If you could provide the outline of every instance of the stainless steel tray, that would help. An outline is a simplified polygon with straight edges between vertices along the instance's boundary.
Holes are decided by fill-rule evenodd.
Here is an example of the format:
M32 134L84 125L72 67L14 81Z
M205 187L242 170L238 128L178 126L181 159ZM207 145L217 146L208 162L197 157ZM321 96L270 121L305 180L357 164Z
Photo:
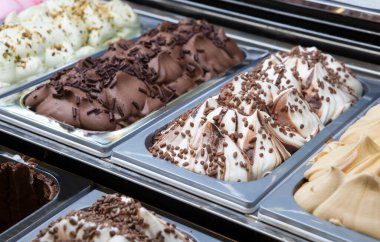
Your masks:
M290 241L298 241L302 240L300 237L257 220L255 215L245 215L215 203L200 196L195 196L187 191L178 189L172 186L155 179L151 179L150 170L144 168L140 173L126 169L115 164L110 163L108 159L100 159L83 152L79 149L75 149L53 140L13 125L9 123L0 122L0 128L2 132L12 135L18 138L71 158L89 166L97 168L102 172L111 174L165 195L176 200L207 213L223 219L244 228L248 229L254 233L262 233L269 237ZM324 48L338 48L343 46L346 50L351 49L360 54L364 50L355 48L342 43L337 40L331 40L313 36L301 35L289 30L271 27L269 23L258 22L254 19L249 20L240 20L235 17L230 17L237 21L231 26L238 30L228 29L228 33L231 33L235 38L261 49L267 49L272 51L283 50L288 50L292 45L285 43L283 39L273 39L264 37L260 35L260 29L265 29L272 33L279 33L284 35L293 37L293 42L302 43L305 38L312 39L314 44ZM138 13L142 16L151 16L167 20L183 18L183 16L176 15L172 13L155 9L150 6L144 6L136 4L131 4ZM378 77L380 72L380 66L356 60L348 59L340 56L339 59L349 63L348 66L352 68L357 72L362 69L364 73L373 73L373 77ZM190 9L186 6L186 16L202 16L207 15L209 18L216 17L226 18L226 15L211 13L192 8ZM250 29L250 33L246 32L237 23L242 23L248 22L258 28ZM336 126L335 131L340 129ZM182 112L177 112L178 116Z
M221 181L204 175L200 175L174 165L162 159L152 157L147 148L150 146L155 131L160 130L181 114L201 103L210 96L219 92L219 86L215 87L205 94L201 95L159 120L119 146L115 148L111 160L115 163L119 165L138 172L210 200L220 204L244 213L253 213L258 207L259 201L276 185L288 174L298 167L310 153L314 151L329 138L331 134L337 132L342 125L348 122L374 99L380 95L380 86L374 83L375 79L380 77L375 77L368 73L357 71L355 72L365 88L365 93L356 104L338 118L331 123L321 132L286 161L267 176L259 180L255 181L237 183Z
M35 227L40 224L44 220L85 194L89 192L91 188L91 182L87 180L46 164L42 162L38 162L35 170L44 174L56 181L58 185L59 190L55 198L34 212L0 234L0 241L4 241L14 236L25 234L27 230ZM22 158L22 155L5 147L0 146L0 156L4 157L17 163L26 163Z
M302 209L295 201L293 197L294 192L305 182L304 177L304 173L313 165L308 161L325 147L323 145L308 157L299 169L291 176L286 180L265 199L261 205L258 214L259 220L297 234L314 241L324 241L328 240L337 241L379 241L374 238L344 227L335 225L326 220L317 217ZM345 131L349 127L367 112L372 107L375 105L380 104L380 99L378 99L369 106L368 108L362 109L360 113L349 122L337 133L332 133L331 139L337 140Z
M110 156L112 149L124 139L128 138L148 124L152 123L168 111L176 108L191 100L197 95L203 93L212 86L223 84L233 74L241 72L243 68L251 67L269 53L251 46L243 41L238 41L240 47L245 53L245 60L240 64L228 71L224 77L214 79L204 83L169 103L164 107L152 113L129 126L118 131L102 132L86 131L35 113L24 107L22 101L24 95L34 89L41 81L25 90L7 97L0 100L0 119L41 135L50 138L99 157L106 157ZM161 19L139 15L141 20L146 28L155 26L163 20Z
M60 217L64 216L73 210L77 210L87 208L93 204L97 199L106 193L98 190L94 190L89 193L57 214L48 219L42 224L29 233L23 237L18 239L21 241L31 241L36 238L40 230L45 228L52 222L56 220ZM220 241L210 236L198 231L191 228L187 226L159 215L163 219L167 221L176 225L177 229L193 238L198 242L207 241L209 242Z

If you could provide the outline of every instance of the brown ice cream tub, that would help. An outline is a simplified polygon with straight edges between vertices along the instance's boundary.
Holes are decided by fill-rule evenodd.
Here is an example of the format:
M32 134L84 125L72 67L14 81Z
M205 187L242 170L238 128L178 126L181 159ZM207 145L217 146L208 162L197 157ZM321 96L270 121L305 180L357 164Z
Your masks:
M12 237L21 235L38 225L46 219L90 191L91 183L87 180L49 165L43 162L16 152L0 145L0 241L4 241Z

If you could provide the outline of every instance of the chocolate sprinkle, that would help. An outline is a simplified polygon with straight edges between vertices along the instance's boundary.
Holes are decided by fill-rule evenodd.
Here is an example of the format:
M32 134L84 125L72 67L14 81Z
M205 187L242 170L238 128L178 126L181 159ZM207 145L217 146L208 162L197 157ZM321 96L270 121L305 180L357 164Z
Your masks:
M136 44L122 39L110 45L109 50L100 58L86 58L78 62L73 68L65 70L57 74L47 83L27 96L24 104L32 110L44 115L83 129L104 131L115 130L125 127L163 106L167 103L198 85L224 73L229 68L241 62L244 58L243 54L234 42L226 37L223 31L202 20L183 20L177 24L175 23L163 22L155 28L140 37ZM77 115L83 117L94 113L98 115L98 119L82 118L74 122L66 118L69 114L64 111L70 103L77 105ZM203 38L202 45L193 39L200 36ZM199 58L198 53L202 53L205 58ZM40 106L49 106L49 108L37 108Z

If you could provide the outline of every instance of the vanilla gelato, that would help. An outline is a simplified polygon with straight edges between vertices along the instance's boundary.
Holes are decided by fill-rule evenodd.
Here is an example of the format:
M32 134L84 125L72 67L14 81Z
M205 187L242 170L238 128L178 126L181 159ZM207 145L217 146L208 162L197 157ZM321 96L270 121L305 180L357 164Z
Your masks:
M137 16L129 6L119 0L115 0L105 3L97 1L83 0L48 0L40 4L29 8L17 14L13 12L6 17L4 25L0 27L0 87L6 87L24 81L33 76L44 73L51 69L56 68L84 56L91 54L103 47L108 43L119 38L128 38L139 32L139 24Z

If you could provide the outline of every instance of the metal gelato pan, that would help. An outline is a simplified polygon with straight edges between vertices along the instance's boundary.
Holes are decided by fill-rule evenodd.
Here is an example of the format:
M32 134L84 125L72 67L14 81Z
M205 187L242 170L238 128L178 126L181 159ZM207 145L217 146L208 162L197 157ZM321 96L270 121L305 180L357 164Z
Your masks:
M28 230L35 227L47 218L52 216L52 215L85 194L90 191L91 185L90 181L81 178L77 176L46 164L44 163L13 151L0 145L0 164L6 163L17 164L21 164L30 167L31 170L37 174L34 178L34 181L38 180L41 175L54 185L54 190L58 191L53 198L36 210L17 222L13 225L0 233L0 241L4 241L14 236L24 234ZM5 206L1 209L11 210L13 214L9 214L14 221L16 216L20 218L19 214L28 214L21 210L31 204L22 205L21 203L31 189L25 188L29 185L34 187L34 191L44 192L39 184L34 183L33 185L25 184L27 186L20 185L23 179L19 179L20 177L31 174L25 174L25 170L21 170L18 168L14 171L9 170L3 172L14 172L13 176L8 175L1 177L6 180L0 181L10 186L8 192L10 201L12 201L12 204L2 204ZM28 203L33 203L36 201L31 199ZM5 214L0 215L5 217Z
M313 165L308 160L318 154L324 147L323 145L303 161L305 161L299 169L281 185L270 194L261 204L258 215L259 220L288 231L297 234L313 241L378 241L377 239L344 227L335 225L328 221L317 217L301 208L296 202L293 195L306 180L304 177L304 173ZM367 108L363 108L359 114L351 119L340 131L331 134L331 138L337 140L345 131L349 127L361 117L372 107L380 103L380 99L378 99Z
M74 210L84 209L90 207L97 199L106 194L99 190L94 190L89 193L57 214L48 219L42 224L29 233L23 237L19 237L18 240L23 241L32 241L38 235L39 231L47 227L50 223L67 214L71 211ZM167 218L158 214L159 217L166 221L176 225L176 228L190 237L199 242L204 241L208 241L213 242L218 240L206 234L191 228L183 224ZM155 210L143 204L141 204L145 207L150 210Z
M380 85L375 83L377 76L356 70L352 67L358 78L362 83L366 93L359 99L357 103L338 118L330 123L317 135L313 138L281 165L265 177L256 181L244 182L239 183L222 181L203 175L197 174L158 158L153 157L148 150L152 142L152 138L157 130L161 130L178 116L200 104L210 96L218 93L220 87L215 87L208 92L194 99L190 102L175 110L164 118L159 120L119 146L115 148L111 159L114 163L179 188L227 207L245 213L252 213L257 209L260 201L265 195L285 178L289 174L295 170L307 157L321 146L333 134L337 132L342 125L348 122L380 95Z
M27 130L38 134L99 157L106 157L110 156L112 149L123 140L131 136L148 124L153 123L163 115L176 108L187 103L198 95L205 92L211 87L225 83L233 75L241 72L245 68L254 66L260 60L267 55L267 51L253 47L249 43L242 41L237 41L240 48L245 52L245 60L240 64L232 68L222 77L213 79L200 85L187 93L174 100L162 108L150 114L127 127L120 130L107 132L96 132L83 130L35 113L28 109L23 104L23 97L29 92L33 90L40 84L42 80L25 90L7 97L0 100L0 119L18 126ZM142 23L146 28L155 26L163 20L154 17L140 16ZM235 37L230 35L231 39Z

